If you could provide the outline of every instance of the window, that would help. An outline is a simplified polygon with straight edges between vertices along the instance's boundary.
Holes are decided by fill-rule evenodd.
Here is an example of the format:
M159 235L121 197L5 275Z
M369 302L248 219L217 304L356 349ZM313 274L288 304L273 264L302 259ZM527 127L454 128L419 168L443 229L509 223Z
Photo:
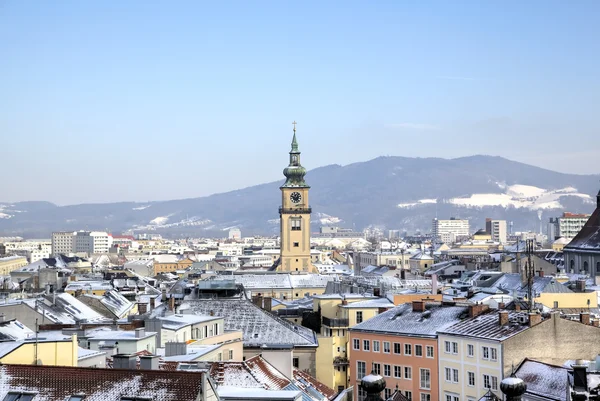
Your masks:
M396 366L398 365L394 366L394 378L401 378L402 376L402 370L401 366Z
M497 359L497 349L493 348L490 348L491 354L491 359L492 361L496 361Z
M229 358L227 359L232 360L233 358L234 351L233 350L229 350Z
M424 356L423 355L422 350L422 345L415 345L415 356L420 357Z
M404 354L408 356L410 356L412 353L412 345L410 344L405 344L404 349Z
M405 395L408 400L411 401L412 401L412 392L410 391L405 391Z
M299 359L298 357L294 357L293 360L293 367L295 368L299 368Z
M473 357L474 355L474 346L472 344L468 344L467 347L468 355L469 357Z
M446 382L450 382L451 380L451 369L449 368L445 368L445 378Z
M445 348L444 352L446 353L450 353L451 351L451 345L449 341L446 341L444 342Z
M410 367L404 367L404 378L410 380L412 379L412 368Z
M366 362L361 361L357 361L357 379L360 380L366 375Z
M420 393L420 401L431 401L431 395L427 393Z
M384 364L384 376L389 377L391 374L391 366L387 364Z
M293 242L293 247L299 247L299 242Z
M491 388L490 377L489 375L484 374L483 377L483 387L488 389Z
M357 324L362 323L363 319L363 315L362 311L357 311L356 314L356 322Z
M355 350L359 350L360 348L360 340L355 338L354 340L353 338L353 349Z
M448 401L460 401L458 396L454 395L448 395L448 393L445 397L445 400Z
M468 385L471 386L475 386L475 373L473 372L468 372Z
M454 354L458 354L458 343L456 342L452 342L452 353Z
M370 341L368 340L363 340L363 351L370 351Z
M431 387L431 381L430 370L428 369L422 369L424 368L420 369L420 388L423 389L430 389Z
M482 347L482 357L484 360L488 360L489 358L489 348L487 347Z
M426 349L426 357L429 358L434 358L434 347L432 346L427 346Z
M384 395L386 400L390 398L392 393L392 390L387 388L385 388L384 391Z
M120 399L120 401L150 401L153 399L150 397L145 397L127 396L122 396Z
M373 352L380 352L380 342L376 340L374 340L373 343Z
M459 373L458 369L452 369L453 376L452 379L453 383L458 383L459 381Z
M69 397L67 401L80 401L84 400L85 396L86 395L73 395Z
M399 343L394 343L394 354L401 354L401 344Z
M386 353L390 353L390 342L384 341L383 344L383 352Z
M6 396L3 401L31 401L38 394L34 393L13 392L9 392Z
M292 218L291 221L291 230L294 231L300 231L301 229L301 219L296 218Z
M381 375L381 365L378 363L373 363L373 370L377 375Z
M498 388L498 381L497 377L493 376L491 378L491 389L493 390L497 390Z

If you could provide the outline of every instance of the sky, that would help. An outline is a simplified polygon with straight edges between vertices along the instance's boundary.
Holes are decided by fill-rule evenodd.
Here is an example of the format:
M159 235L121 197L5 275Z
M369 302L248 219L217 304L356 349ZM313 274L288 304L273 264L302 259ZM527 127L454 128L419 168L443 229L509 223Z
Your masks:
M588 174L600 173L600 24L600 2L596 1L352 1L110 1L40 1L0 0L0 169L4 178L0 191L0 201L47 200L61 205L98 202L162 200L197 197L282 179L292 135L292 121L296 120L303 165L309 169L330 164L348 164L386 155L451 158L477 154L496 155L562 172Z

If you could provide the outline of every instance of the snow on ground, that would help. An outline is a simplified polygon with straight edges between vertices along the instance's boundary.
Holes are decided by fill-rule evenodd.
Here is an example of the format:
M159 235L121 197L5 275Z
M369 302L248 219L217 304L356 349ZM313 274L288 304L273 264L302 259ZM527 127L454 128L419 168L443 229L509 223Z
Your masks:
M315 213L313 218L311 219L311 223L315 224L328 225L337 224L343 221L340 218L323 213Z
M141 206L132 208L132 210L143 210L148 208L152 205L143 205Z
M14 216L5 213L1 213L0 211L0 219L8 219L12 217Z
M160 216L162 217L158 217L150 221L149 223L153 225L163 225L167 223L169 219L170 216Z
M502 183L496 183L505 193L487 193L473 194L469 196L449 199L443 202L462 207L475 208L490 206L525 208L532 210L557 209L564 208L560 201L562 197L573 196L581 198L584 202L589 203L593 202L591 195L579 193L575 187L567 187L555 190L548 190L533 186L516 184L508 186ZM411 208L436 203L437 199L422 199L415 202L401 203L396 206L399 208Z

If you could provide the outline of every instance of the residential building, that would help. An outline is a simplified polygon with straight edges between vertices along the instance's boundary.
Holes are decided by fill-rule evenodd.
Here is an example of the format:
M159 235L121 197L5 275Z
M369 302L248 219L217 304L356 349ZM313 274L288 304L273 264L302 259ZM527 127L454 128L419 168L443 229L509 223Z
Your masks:
M299 150L296 135L296 129L294 124L294 131L289 158L289 165L284 170L285 182L281 187L282 202L279 209L280 221L280 256L276 269L281 272L300 273L319 273L311 261L310 225L311 209L309 202L309 187L304 178L306 170L301 164L300 158L301 154Z
M560 238L560 231L559 218L555 217L550 217L547 226L547 237L549 242L552 242L559 238Z
M575 237L583 227L586 223L590 217L590 214L579 214L564 212L562 216L559 219L559 236L567 239L571 239Z
M79 231L74 233L73 244L73 253L92 255L95 254L108 253L112 245L112 236L106 232L92 231Z
M126 331L120 330L100 330L87 334L85 338L82 338L81 345L87 349L96 350L100 350L109 347L114 347L117 354L134 354L144 350L154 354L157 347L157 332L147 332L143 327L138 329Z
M161 255L154 255L153 271L153 275L157 275L163 273L183 271L191 267L194 261L187 257L181 257L180 255L168 254L163 254Z
M236 240L240 240L241 238L241 231L240 229L236 227L229 230L228 234L228 238L231 239Z
M593 277L597 280L600 275L600 191L597 196L597 206L595 210L581 229L569 244L563 248L565 266L568 271L572 273L586 274Z
M470 233L470 228L468 220L452 218L448 220L442 220L435 218L432 223L432 234L433 238L438 239L445 243L454 243L459 237L468 237Z
M507 244L507 225L506 220L496 220L488 218L486 220L486 232L491 235L491 240L495 242L499 242L501 244Z
M376 374L384 376L387 384L386 396L392 395L393 389L398 388L409 400L422 401L432 401L438 399L439 380L438 375L438 353L437 332L455 324L469 312L466 306L450 306L420 300L416 300L411 303L400 305L350 328L349 346L351 375L350 384L357 389L361 380L372 368ZM360 400L357 393L356 400Z
M53 232L51 241L52 247L52 255L56 257L56 256L64 254L64 255L68 255L74 252L74 241L75 233L71 231L72 232Z
M78 366L78 343L77 338L74 334L73 336L54 336L52 337L40 336L37 339L33 337L24 340L0 342L0 366L9 364L28 365L63 366ZM2 395L0 386L0 396Z
M25 266L29 264L26 258L22 256L8 256L6 257L0 257L0 276L4 276L8 275L12 272Z
M359 275L361 271L368 266L387 266L394 267L397 269L409 269L409 260L412 255L411 253L402 251L388 252L370 252L366 251L364 252L358 252L354 253L355 273Z

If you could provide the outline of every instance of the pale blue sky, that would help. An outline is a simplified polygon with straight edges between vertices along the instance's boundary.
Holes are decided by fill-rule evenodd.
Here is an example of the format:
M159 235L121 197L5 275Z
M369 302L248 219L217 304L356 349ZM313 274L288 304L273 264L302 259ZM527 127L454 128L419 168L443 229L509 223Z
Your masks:
M600 173L600 55L600 2L596 1L272 1L209 2L197 1L40 1L0 0L0 171L4 172L0 201L48 200L61 204L134 200L141 201L195 197L283 178L280 171L286 165L293 119L297 120L304 165L309 169L333 163L345 164L384 155L454 157L475 154L499 155L563 172Z

